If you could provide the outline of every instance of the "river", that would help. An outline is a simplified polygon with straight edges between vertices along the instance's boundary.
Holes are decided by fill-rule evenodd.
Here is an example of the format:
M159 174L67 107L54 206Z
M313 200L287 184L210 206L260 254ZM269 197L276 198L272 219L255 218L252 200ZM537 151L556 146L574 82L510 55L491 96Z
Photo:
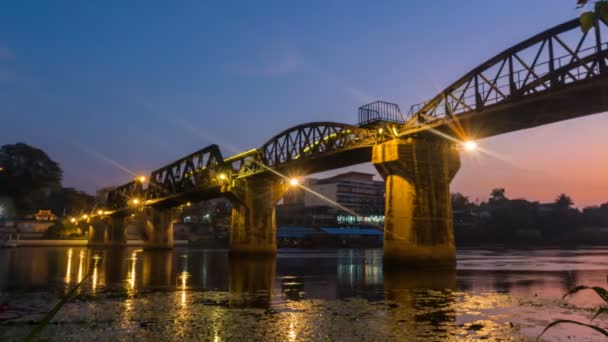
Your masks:
M405 269L383 273L381 249L280 250L276 259L229 259L227 251L178 248L168 251L144 251L140 249L34 248L0 249L0 341L20 340L35 328L35 324L72 288L84 278L82 285L42 332L42 339L59 340L142 340L275 341L356 341L529 340L535 340L547 324L556 319L571 319L588 323L602 301L593 291L583 291L562 301L562 296L568 289L580 284L606 287L608 271L608 248L550 249L459 249L457 269L418 271ZM602 340L602 336L585 327L562 325L546 332L545 340ZM593 320L596 325L608 328L608 315Z

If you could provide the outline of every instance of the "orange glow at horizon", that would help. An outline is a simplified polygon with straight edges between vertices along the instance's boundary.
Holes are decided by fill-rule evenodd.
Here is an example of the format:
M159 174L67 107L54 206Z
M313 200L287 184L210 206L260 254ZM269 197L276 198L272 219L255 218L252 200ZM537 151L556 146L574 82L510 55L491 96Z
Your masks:
M575 207L581 208L608 202L608 135L604 132L608 125L608 113L590 116L516 132L482 140L483 147L500 155L507 156L510 163L492 158L472 156L465 154L461 154L462 166L451 185L452 192L460 192L472 199L486 200L492 188L505 188L507 197L512 198L523 198L531 201L552 202L559 194L564 193L572 197Z

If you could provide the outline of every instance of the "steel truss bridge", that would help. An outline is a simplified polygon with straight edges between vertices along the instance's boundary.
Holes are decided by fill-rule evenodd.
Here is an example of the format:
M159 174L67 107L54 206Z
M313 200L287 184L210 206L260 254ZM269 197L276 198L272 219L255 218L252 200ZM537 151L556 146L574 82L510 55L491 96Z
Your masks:
M118 187L108 194L108 208L113 212L125 210L130 199L138 198L146 205L176 206L190 200L199 200L220 196L234 182L245 178L272 172L299 176L371 161L371 148L378 143L435 130L460 140L482 138L596 113L608 110L608 26L601 20L587 33L582 32L579 21L575 19L547 30L509 48L470 71L427 102L412 106L406 115L402 115L397 105L384 102L376 102L359 108L359 125L330 122L313 122L289 128L273 137L260 147L228 158L223 157L218 145L211 145L151 172L147 189L137 180Z

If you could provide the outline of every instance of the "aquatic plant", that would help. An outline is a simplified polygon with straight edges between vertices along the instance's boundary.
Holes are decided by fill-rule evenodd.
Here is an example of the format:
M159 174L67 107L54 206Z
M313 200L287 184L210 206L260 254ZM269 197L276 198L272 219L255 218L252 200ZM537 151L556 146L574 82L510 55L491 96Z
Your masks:
M39 321L37 325L24 339L24 341L28 342L37 340L38 336L50 322L61 308L63 307L63 305L73 298L77 291L86 280L93 274L94 266L85 275L82 280L71 289L67 292L55 306ZM95 259L95 263L96 265L99 259Z
M592 290L607 304L602 306L596 311L591 320L592 321L600 315L604 313L608 313L608 290L604 288L600 287L591 287L582 285L574 288L568 291L562 298L563 300L568 296L578 292L582 290ZM566 323L579 325L587 327L596 331L607 337L608 337L608 331L596 325L590 324L585 323L572 320L567 320L557 320L547 325L540 335L538 336L537 340L549 329L557 325ZM608 276L607 278L607 284L608 282Z

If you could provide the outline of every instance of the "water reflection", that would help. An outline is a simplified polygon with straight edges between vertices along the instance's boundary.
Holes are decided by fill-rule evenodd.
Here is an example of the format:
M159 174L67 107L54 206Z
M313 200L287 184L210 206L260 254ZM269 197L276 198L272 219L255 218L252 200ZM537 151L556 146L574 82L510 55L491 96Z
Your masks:
M276 258L252 258L232 256L229 261L229 305L232 307L245 307L268 308L272 300L273 284L275 276L276 262Z
M394 321L404 321L404 329L410 331L416 331L416 336L430 338L447 337L447 333L455 328L456 313L453 308L455 299L453 293L456 288L456 268L448 268L424 270L397 270L390 268L384 270L384 293L386 301L398 309L389 311Z
M147 288L152 287L157 288L168 287L174 284L172 280L176 279L174 272L173 266L174 252L171 250L158 250L154 251L143 251L141 259L142 288Z
M91 271L91 276L81 289L82 299L97 298L90 305L114 305L118 307L111 317L122 330L141 329L141 323L157 320L157 324L169 324L176 338L197 335L197 329L206 329L204 339L220 341L228 338L225 333L243 319L250 317L261 331L279 329L276 339L294 341L322 329L335 333L340 329L354 329L364 336L381 336L387 339L398 339L410 336L443 339L468 337L471 329L476 336L510 336L513 329L508 322L517 321L519 313L533 319L521 319L522 329L532 336L543 322L562 317L561 298L566 289L576 284L605 286L605 277L608 272L608 250L590 250L566 253L559 251L460 251L458 268L423 271L382 269L382 250L283 250L275 259L229 258L227 251L178 249L155 251L127 248L88 249L74 248L20 248L0 251L0 291L12 298L21 293L39 293L59 297L64 289L72 287ZM582 307L600 304L592 293L572 298L572 303ZM584 320L591 310L582 309L580 316L571 318ZM497 312L509 307L511 313ZM317 337L329 336L323 331ZM546 300L539 306L534 301ZM520 310L516 305L529 305ZM48 310L47 305L37 312Z
M71 282L71 267L72 263L73 249L71 248L69 248L67 254L68 255L67 260L66 272L65 281L68 286Z
M94 293L96 292L98 286L100 286L99 281L99 262L101 258L98 254L94 254L93 259L93 272L91 278L91 292Z
M83 277L83 266L85 255L85 251L83 250L81 250L79 254L78 273L77 279L77 283L79 283L82 281Z
M181 255L182 263L181 271L178 276L178 281L180 292L180 304L182 307L186 307L187 300L186 296L187 290L187 285L190 274L188 271L188 255L186 254Z

